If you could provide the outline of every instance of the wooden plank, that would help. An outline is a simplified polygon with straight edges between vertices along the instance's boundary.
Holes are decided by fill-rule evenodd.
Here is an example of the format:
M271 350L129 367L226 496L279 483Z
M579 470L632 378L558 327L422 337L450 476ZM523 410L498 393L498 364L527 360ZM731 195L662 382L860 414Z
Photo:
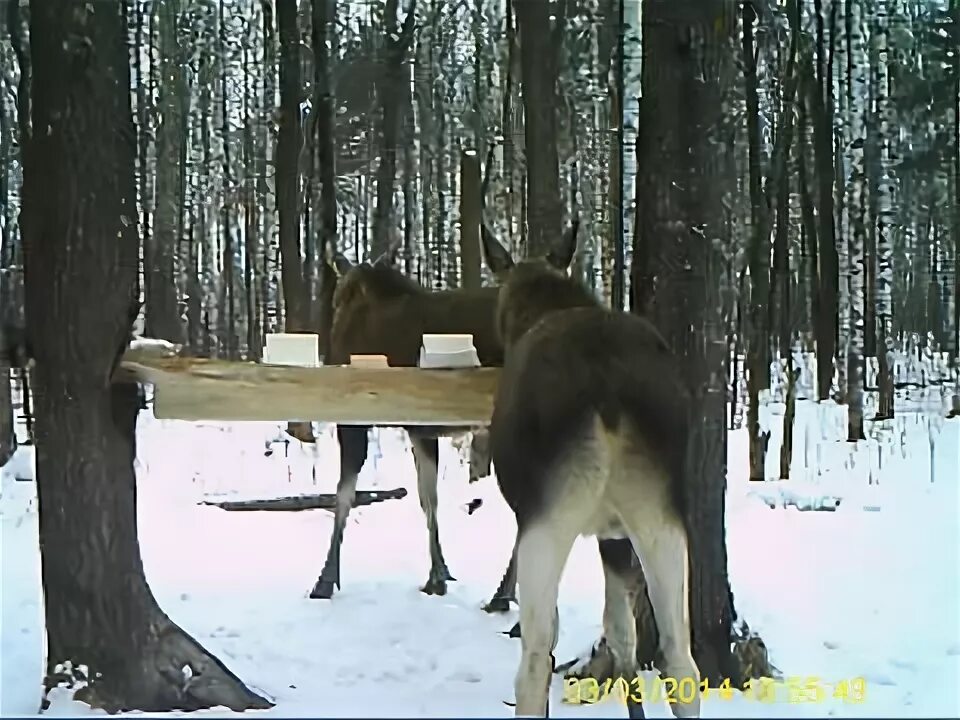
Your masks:
M347 424L473 426L488 425L492 413L493 397L499 375L499 368L429 370L414 368L365 368L345 366L328 366L316 368L286 367L217 360L169 357L157 358L139 356L122 362L119 375L155 385L154 415L159 419L178 419L196 421L317 421Z

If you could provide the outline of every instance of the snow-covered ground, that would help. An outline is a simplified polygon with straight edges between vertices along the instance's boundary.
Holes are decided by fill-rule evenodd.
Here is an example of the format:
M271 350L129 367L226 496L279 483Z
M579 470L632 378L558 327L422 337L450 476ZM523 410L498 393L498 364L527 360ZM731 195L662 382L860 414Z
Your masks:
M332 520L329 512L229 512L196 503L209 495L270 496L333 491L339 466L332 430L324 428L316 448L278 442L265 457L266 443L282 436L278 425L260 423L215 425L157 421L144 412L139 429L140 536L147 577L163 609L246 681L277 702L267 714L283 716L510 716L520 643L503 635L517 615L489 616L479 608L497 586L513 541L514 521L491 478L470 485L456 447L441 444L440 523L443 548L455 581L446 597L429 597L417 592L428 572L427 535L418 503L412 458L403 433L384 429L360 480L360 488L408 487L409 496L354 511L342 550L343 588L330 603L306 598L325 557ZM793 705L783 690L774 706L734 693L733 699L707 698L703 717L832 716L956 717L960 712L960 532L960 418L943 422L943 413L904 413L856 449L844 442L843 409L800 402L795 436L794 481L750 487L746 479L746 434L731 432L727 527L731 578L738 613L762 636L783 677L818 678L827 700ZM32 477L29 449L21 449L2 474L0 709L4 715L34 715L40 702L43 641L35 485L13 477ZM559 663L572 658L599 636L603 582L595 542L581 540L575 547L561 586ZM626 716L613 699L591 706L562 705L562 680L554 679L551 714L563 717ZM866 700L858 704L832 698L832 684L856 678L865 680ZM91 714L64 691L54 699L49 715ZM770 469L777 467L780 417L771 403ZM646 704L648 717L669 717L667 704ZM484 504L470 515L465 506L476 497ZM803 511L828 504L835 511Z

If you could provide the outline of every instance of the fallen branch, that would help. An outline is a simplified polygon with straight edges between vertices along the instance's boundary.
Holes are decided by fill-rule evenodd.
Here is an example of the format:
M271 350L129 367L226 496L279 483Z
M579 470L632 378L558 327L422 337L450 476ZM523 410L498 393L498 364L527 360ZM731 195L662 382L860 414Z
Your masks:
M224 501L203 501L198 504L215 506L228 511L298 511L316 509L334 510L336 506L336 495L332 493L320 493L322 494L288 496L284 497L246 500ZM381 502L386 500L401 499L407 495L407 491L404 487L391 490L381 491L356 491L353 507L363 506Z

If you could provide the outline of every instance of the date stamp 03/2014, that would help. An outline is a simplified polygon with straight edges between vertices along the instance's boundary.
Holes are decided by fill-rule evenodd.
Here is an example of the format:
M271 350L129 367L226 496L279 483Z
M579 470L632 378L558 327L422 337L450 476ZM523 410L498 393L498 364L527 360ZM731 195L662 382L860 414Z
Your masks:
M692 678L680 679L655 677L649 680L642 675L628 681L624 678L600 682L594 678L565 678L563 688L563 702L571 704L593 704L611 697L623 702L664 701L671 704L679 702L684 703L692 701L697 687ZM791 676L782 680L770 678L750 679L744 685L741 691L744 699L766 703L818 703L831 700L858 704L866 701L867 685L865 678L857 677L829 683L816 676ZM703 699L717 697L723 700L732 700L736 693L729 679L724 679L719 686L711 686L707 680L701 681L698 686Z

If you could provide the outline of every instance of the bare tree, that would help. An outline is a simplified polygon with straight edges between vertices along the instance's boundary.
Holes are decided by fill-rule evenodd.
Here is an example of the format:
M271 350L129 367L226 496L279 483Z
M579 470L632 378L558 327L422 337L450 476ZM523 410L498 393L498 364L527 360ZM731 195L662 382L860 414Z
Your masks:
M635 310L651 315L678 356L693 397L694 424L685 462L688 487L691 581L691 612L695 656L703 677L714 683L770 670L740 661L731 653L735 616L728 578L724 523L724 496L726 484L725 362L726 344L717 279L723 266L716 248L720 231L721 203L727 182L722 155L715 137L724 116L728 90L734 79L732 68L737 7L729 0L646 0L643 17L643 95L638 147L640 222L635 237L633 278ZM650 615L647 600L638 610L638 624ZM653 637L655 630L648 625L638 628L638 637Z
M398 141L402 127L404 112L405 85L409 84L409 69L406 63L415 28L416 0L411 0L401 27L398 17L399 0L386 0L383 22L382 72L376 84L380 112L379 157L376 173L376 203L373 220L373 240L371 251L373 257L378 257L389 249L395 229L395 193Z
M321 352L328 353L333 310L333 297L336 281L332 258L337 249L338 239L336 181L337 174L336 111L334 77L332 64L335 57L334 37L337 14L337 0L312 0L312 44L314 52L316 135L318 178L320 185L320 245L318 253L321 265L320 287L319 328Z
M303 95L297 9L297 0L279 0L276 4L280 46L280 85L279 130L276 151L277 210L279 218L280 251L282 256L282 280L285 311L285 327L287 332L309 332L309 291L302 253L299 228L300 167L299 162L303 141L300 105Z
M555 3L543 0L512 0L519 28L526 159L526 185L527 255L540 256L547 254L553 239L560 236L563 204L559 184L559 165L557 143L557 109L558 49L562 40L566 16L567 0L559 0ZM554 24L550 22L550 15L555 15Z
M866 58L865 22L862 16L861 2L848 2L848 65L851 69L847 90L850 131L849 157L850 175L847 179L848 198L846 204L850 224L848 269L849 277L849 331L847 351L847 385L845 389L848 403L848 440L853 442L864 439L863 419L864 367L864 289L866 234L866 193L867 176L864 152L866 137L863 108L867 106L867 87L869 68Z
M185 335L180 316L176 266L176 253L182 233L183 193L181 170L185 143L183 117L185 113L184 103L190 101L184 80L184 62L179 34L180 0L158 0L154 6L158 18L159 96L159 120L156 131L156 209L153 234L150 242L144 242L145 333L151 337L162 338L175 343L184 343Z
M33 126L46 129L28 139L24 172L24 212L26 216L26 308L36 360L37 482L46 636L47 688L63 680L87 680L77 698L110 711L133 709L156 711L225 705L235 710L270 705L247 688L160 609L145 579L137 535L136 479L134 471L136 418L142 401L136 385L111 384L113 370L127 343L138 304L135 297L138 249L135 178L136 137L131 110L129 64L124 3L107 1L75 6L67 13L56 0L33 0L30 26L34 97Z

